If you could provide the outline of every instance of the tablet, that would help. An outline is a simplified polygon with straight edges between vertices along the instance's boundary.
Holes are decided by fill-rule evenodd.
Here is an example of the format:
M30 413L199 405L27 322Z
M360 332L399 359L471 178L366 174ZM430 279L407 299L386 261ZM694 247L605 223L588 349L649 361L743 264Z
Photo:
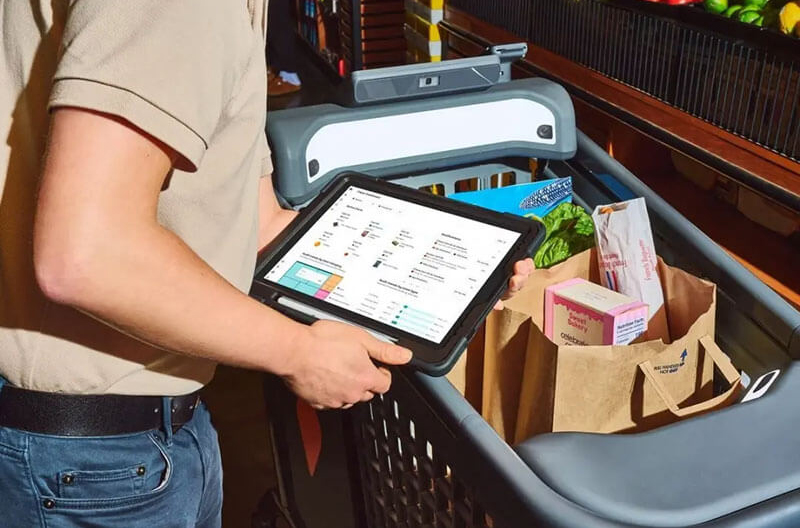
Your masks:
M410 365L434 376L448 372L506 288L515 262L533 254L544 235L541 224L521 217L502 214L363 175L348 173L332 181L260 255L251 295L300 322L310 323L319 319L341 320L361 327L378 337L409 348L415 354Z

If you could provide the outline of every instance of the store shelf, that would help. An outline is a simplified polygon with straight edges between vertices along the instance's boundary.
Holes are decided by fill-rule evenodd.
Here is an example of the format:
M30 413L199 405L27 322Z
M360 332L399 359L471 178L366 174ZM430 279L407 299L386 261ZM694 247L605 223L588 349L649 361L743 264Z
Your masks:
M341 80L341 76L339 71L337 65L331 63L318 49L313 46L306 40L302 36L298 35L298 41L309 53L318 67L329 77L335 80Z
M516 68L528 75L539 75L551 78L562 84L576 97L635 127L644 133L735 179L740 183L769 198L794 210L800 210L800 164L677 108L607 76L534 44L529 44L528 54L523 62ZM481 54L488 45L520 41L519 37L510 32L448 6L442 26L449 49L461 48L464 55Z
M347 71L402 64L405 63L406 46L403 31L405 16L404 0L352 0L340 4L341 17L340 36L343 48L343 55Z
M800 40L770 29L756 27L711 14L696 6L674 6L639 0L509 0L502 2L486 2L482 0L452 0L449 6L525 39L532 44L573 61L645 93L687 113L790 159L800 162Z
M298 19L298 34L299 38L309 50L315 60L327 75L337 78L341 78L338 62L341 57L340 43L338 37L338 17L320 11L319 3L315 0L296 0ZM320 25L324 31L324 37L319 35Z

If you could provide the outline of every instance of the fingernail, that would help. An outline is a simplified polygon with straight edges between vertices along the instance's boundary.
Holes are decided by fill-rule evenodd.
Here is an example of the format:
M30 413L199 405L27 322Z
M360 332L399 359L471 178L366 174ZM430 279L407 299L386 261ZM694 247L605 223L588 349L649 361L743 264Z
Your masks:
M410 361L412 359L413 355L413 353L409 350L405 349L403 355L406 362Z

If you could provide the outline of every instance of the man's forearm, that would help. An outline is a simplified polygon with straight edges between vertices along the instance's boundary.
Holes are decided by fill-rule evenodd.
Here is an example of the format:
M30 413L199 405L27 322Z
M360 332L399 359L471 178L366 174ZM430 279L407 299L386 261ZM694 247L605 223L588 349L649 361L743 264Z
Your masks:
M70 276L71 285L60 288L56 299L88 313L139 339L162 348L184 354L203 357L225 363L279 373L286 373L289 350L302 339L307 329L252 299L232 286L214 271L174 234L158 225L147 228L131 228L101 237L106 243L81 265L79 276Z

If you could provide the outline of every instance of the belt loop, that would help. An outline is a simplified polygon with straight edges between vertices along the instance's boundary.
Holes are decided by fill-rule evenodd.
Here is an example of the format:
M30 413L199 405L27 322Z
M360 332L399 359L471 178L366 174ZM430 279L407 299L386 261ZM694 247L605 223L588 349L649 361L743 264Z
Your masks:
M165 443L168 448L172 445L173 430L172 425L172 397L166 396L162 398L162 421L163 419L162 427L164 431L165 439Z

